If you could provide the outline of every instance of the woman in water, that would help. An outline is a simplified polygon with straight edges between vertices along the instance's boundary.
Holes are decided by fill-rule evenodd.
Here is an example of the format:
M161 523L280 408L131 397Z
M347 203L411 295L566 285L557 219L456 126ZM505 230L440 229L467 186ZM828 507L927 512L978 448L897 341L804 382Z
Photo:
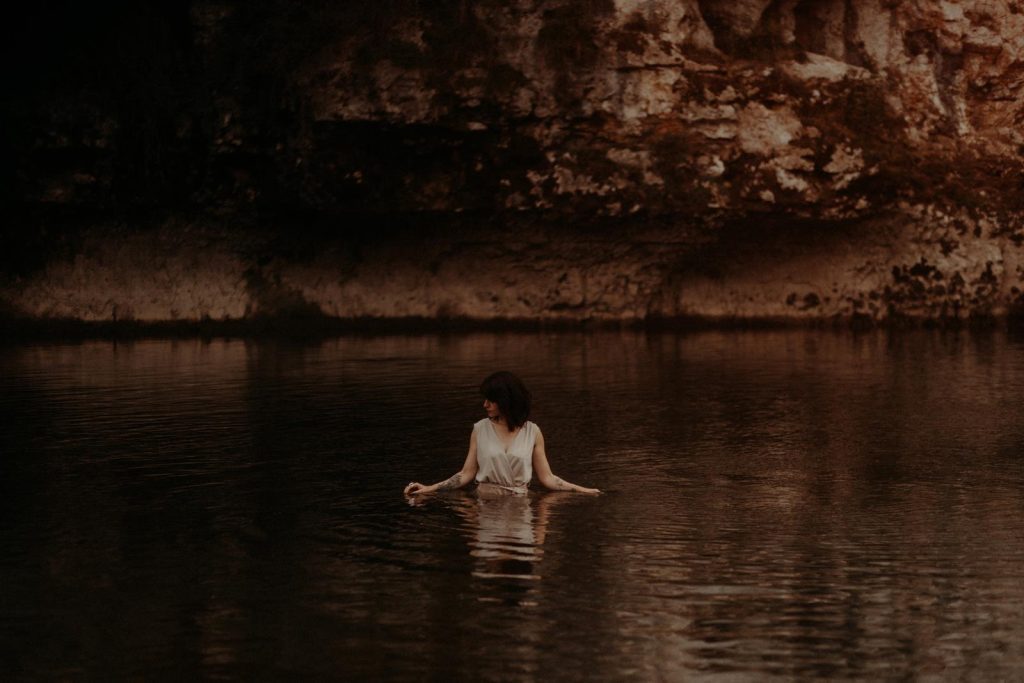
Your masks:
M432 485L410 482L403 492L411 496L458 489L476 480L480 494L525 494L534 471L543 486L552 490L598 494L599 490L570 483L554 475L547 460L543 436L538 426L527 419L530 411L531 395L519 378L509 372L497 372L486 378L480 388L487 417L474 424L468 454L461 471L444 481Z

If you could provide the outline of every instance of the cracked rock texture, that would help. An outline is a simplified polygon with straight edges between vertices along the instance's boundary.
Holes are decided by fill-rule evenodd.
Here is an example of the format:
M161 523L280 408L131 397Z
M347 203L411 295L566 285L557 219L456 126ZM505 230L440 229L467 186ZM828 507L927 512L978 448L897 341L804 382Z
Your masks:
M237 319L283 314L345 318L438 318L633 321L683 318L755 320L955 321L1013 316L1024 310L1024 3L1011 0L680 0L497 1L379 4L371 7L193 2L172 39L207 76L200 88L188 77L181 98L194 104L167 117L160 155L125 156L135 120L70 86L27 113L47 112L40 123L26 125L14 162L21 234L9 240L32 264L8 264L0 289L0 312L32 318L168 320ZM134 183L140 167L171 178L143 188ZM144 221L118 211L126 201L140 206ZM55 237L49 242L24 238L42 228ZM176 95L153 96L162 112Z

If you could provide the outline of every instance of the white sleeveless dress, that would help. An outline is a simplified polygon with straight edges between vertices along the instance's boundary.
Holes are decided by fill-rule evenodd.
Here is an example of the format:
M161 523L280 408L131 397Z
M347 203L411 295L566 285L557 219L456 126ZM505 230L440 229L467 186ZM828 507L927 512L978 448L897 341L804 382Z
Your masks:
M514 493L525 494L532 477L532 456L539 428L528 420L516 433L507 449L500 439L493 423L487 417L474 424L474 431L476 435L478 470L475 482L493 484Z

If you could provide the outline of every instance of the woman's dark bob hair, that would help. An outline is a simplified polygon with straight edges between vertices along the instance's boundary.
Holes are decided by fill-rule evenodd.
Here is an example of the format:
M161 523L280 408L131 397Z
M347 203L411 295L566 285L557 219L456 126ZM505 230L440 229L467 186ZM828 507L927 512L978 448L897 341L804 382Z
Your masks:
M499 371L485 378L480 386L480 391L483 397L497 405L501 414L506 420L509 430L514 430L525 424L529 416L532 398L530 393L520 379L509 371Z

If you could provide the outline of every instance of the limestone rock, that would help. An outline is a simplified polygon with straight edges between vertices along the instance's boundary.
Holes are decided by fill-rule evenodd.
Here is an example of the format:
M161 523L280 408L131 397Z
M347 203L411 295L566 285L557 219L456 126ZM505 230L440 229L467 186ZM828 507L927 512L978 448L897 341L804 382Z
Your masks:
M320 8L299 28L317 38L289 57L288 103L261 119L256 105L225 89L211 96L209 120L173 128L193 146L206 145L207 175L224 179L196 190L189 200L210 213L229 216L241 207L337 217L318 259L255 259L230 247L234 236L218 233L219 247L196 259L163 229L151 250L142 230L107 250L102 231L90 233L72 260L53 259L0 289L0 306L34 316L169 318L243 317L296 304L338 317L463 316L629 320L666 316L924 319L1003 314L1021 309L1024 112L1024 8L1012 0L893 2L885 0L602 0L587 3L498 1L483 3L341 3ZM26 149L21 201L36 212L108 206L118 182L109 159L120 115L100 109L54 120ZM197 64L231 63L234 20L250 6L222 1L190 10ZM402 233L413 246L395 246L380 225L414 223L424 216L451 229L424 236ZM31 155L101 161L43 174ZM485 286L472 266L478 258L492 264Z

